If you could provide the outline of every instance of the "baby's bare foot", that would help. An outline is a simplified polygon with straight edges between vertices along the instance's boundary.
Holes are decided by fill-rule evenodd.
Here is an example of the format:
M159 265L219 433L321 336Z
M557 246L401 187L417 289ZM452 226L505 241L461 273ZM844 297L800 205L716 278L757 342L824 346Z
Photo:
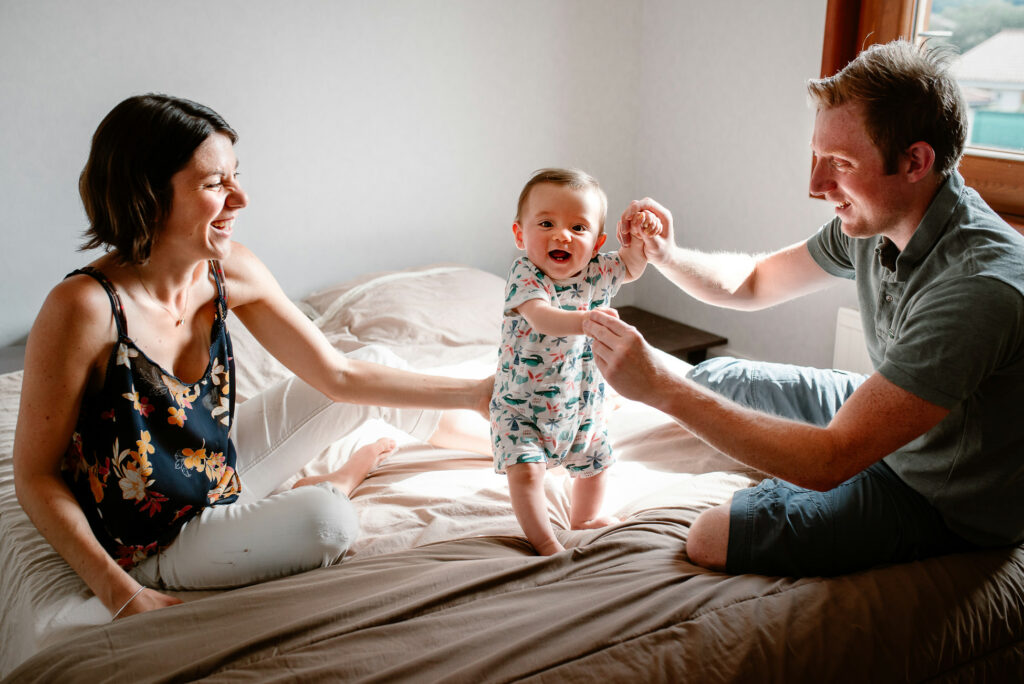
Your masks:
M381 438L372 443L361 447L355 451L341 468L325 475L312 476L299 479L292 488L326 482L330 482L347 495L351 493L366 477L373 470L389 455L397 449L397 443L392 438Z
M577 522L572 524L572 529L596 529L616 524L622 521L618 518L611 516L600 516L587 521Z
M544 556L550 556L565 550L564 546L555 539L551 539L533 544L533 545L538 554Z

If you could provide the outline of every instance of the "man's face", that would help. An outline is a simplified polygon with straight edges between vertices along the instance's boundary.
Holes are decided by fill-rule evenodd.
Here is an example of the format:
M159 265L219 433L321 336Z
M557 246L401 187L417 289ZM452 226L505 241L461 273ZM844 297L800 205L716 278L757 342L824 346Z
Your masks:
M900 244L896 237L911 233L917 225L903 226L910 203L909 193L912 188L901 173L886 175L882 154L869 137L865 127L862 106L858 104L847 104L834 107L818 109L811 146L815 158L810 184L810 194L823 197L835 205L835 213L841 219L843 233L859 239L883 234ZM898 168L903 169L905 165L901 159Z

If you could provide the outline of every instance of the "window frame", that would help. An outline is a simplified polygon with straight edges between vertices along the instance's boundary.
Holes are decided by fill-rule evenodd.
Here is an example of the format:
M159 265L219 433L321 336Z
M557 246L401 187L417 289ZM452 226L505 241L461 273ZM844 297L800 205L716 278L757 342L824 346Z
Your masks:
M826 14L822 55L821 76L826 77L834 74L854 58L859 51L872 44L888 42L900 38L911 39L914 33L915 0L828 0ZM990 206L1019 231L1024 232L1024 160L1005 155L980 153L970 149L964 153L959 169L967 184L977 190ZM922 5L930 8L930 0L921 0Z

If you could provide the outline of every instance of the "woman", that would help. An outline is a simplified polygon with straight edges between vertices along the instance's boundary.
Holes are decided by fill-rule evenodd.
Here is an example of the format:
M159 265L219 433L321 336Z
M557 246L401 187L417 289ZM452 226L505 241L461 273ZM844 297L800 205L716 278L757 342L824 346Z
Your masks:
M15 484L19 501L37 527L116 618L181 602L152 588L194 589L236 586L330 564L340 558L359 530L348 496L388 449L380 443L359 451L341 468L318 483L267 496L327 444L376 416L437 445L487 447L458 431L458 414L414 409L472 409L486 416L492 381L452 379L413 373L371 361L397 362L378 350L363 350L363 359L340 355L286 296L260 259L231 239L236 217L249 201L238 180L234 130L213 110L189 101L159 94L128 98L111 111L97 129L79 188L90 223L85 248L104 247L107 253L53 288L29 334L20 410L14 445ZM225 322L229 309L294 376L234 409L232 352Z

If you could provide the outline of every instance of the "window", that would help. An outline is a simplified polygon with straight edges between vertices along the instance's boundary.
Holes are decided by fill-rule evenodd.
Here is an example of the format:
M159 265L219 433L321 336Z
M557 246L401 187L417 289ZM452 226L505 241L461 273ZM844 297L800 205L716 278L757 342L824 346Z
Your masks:
M992 207L1024 233L1024 67L1007 57L1007 50L1021 49L1017 59L1024 60L1024 0L994 0L981 6L961 0L828 0L822 60L822 76L833 75L869 44L887 42L898 38L944 40L956 44L962 52L957 66L959 79L971 106L969 142L960 170L968 185L976 189ZM1009 68L1009 74L994 74L986 64Z

